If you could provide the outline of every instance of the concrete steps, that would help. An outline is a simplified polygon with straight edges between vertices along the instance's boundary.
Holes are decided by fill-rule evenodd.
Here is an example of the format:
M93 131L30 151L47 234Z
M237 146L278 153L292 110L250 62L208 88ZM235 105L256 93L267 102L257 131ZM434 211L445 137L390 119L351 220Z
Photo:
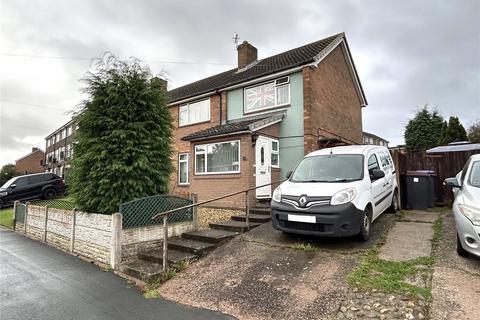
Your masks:
M168 238L168 262L169 266L185 260L193 260L206 254L217 247L241 233L248 231L246 225L246 215L237 215L231 217L230 221L209 224L211 229L207 229L183 233L181 237ZM147 282L162 274L163 252L163 246L138 253L136 261L122 265L122 271L131 276ZM254 228L271 220L269 204L265 202L250 209L250 229Z
M214 243L207 242L196 240L190 239L183 237L176 238L172 238L168 240L168 248L171 249L180 251L187 252L197 255L203 255L212 250L218 246Z
M162 265L148 261L140 260L124 264L121 267L121 271L126 274L143 281L148 282L154 278L161 275L162 271Z
M270 215L260 214L250 214L249 216L249 220L250 222L259 223L266 223L272 220ZM232 216L231 219L235 221L241 221L245 222L246 220L246 215L240 215L236 216Z
M250 208L250 214L266 215L270 216L271 215L271 211L270 207L257 207L259 206Z
M211 229L222 230L231 231L241 233L248 231L247 227L245 222L241 221L237 221L231 220L229 221L216 223L212 223L209 225ZM252 222L250 224L250 229L254 228L260 225L260 223L256 223Z
M138 253L138 258L141 260L157 263L161 265L163 262L163 248L156 248L154 249L145 251ZM167 253L168 253L167 260L168 258L168 264L175 264L181 261L188 260L192 260L196 258L196 255L189 252L174 250L169 249Z
M196 240L205 242L210 243L218 244L231 239L239 234L236 232L222 230L208 229L202 230L189 232L182 234L182 238Z

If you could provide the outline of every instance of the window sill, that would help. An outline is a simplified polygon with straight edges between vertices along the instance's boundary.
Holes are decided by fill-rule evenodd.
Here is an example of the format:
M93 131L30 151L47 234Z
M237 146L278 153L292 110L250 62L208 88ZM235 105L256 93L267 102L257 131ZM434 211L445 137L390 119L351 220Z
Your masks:
M284 107L290 107L291 103L290 101L289 103L278 105L270 107L263 108L252 111L248 111L248 112L244 110L244 115L248 115L253 114L264 112L276 109Z
M178 186L181 187L189 187L190 185L190 183L180 183L182 184L178 183Z
M200 124L208 123L211 122L211 119L209 119L207 120L198 122L182 125L179 124L178 127L178 129L182 128L189 127Z

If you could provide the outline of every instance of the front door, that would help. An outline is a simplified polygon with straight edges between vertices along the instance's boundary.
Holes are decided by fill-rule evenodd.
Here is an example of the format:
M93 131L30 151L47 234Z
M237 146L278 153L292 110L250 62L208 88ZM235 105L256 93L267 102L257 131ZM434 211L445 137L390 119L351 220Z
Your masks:
M271 183L271 144L269 139L262 137L258 137L255 148L256 160L255 164L256 186L264 185ZM271 198L271 185L269 185L264 187L256 189L256 198Z

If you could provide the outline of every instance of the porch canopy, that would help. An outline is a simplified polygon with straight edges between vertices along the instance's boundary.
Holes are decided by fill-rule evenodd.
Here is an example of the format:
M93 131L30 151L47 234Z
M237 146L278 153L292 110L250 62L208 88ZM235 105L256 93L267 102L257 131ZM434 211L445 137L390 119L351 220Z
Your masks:
M233 120L228 122L225 124L219 125L195 132L186 136L181 139L187 141L192 141L215 137L234 135L245 133L252 133L259 130L270 126L283 120L284 113L279 113L267 116L244 119L237 121Z

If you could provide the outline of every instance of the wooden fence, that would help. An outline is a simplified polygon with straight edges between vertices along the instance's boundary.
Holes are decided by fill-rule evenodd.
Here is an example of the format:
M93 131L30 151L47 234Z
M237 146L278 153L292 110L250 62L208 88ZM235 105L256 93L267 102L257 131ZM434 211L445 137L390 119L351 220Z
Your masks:
M471 155L480 153L480 150L456 152L430 153L423 151L407 152L401 149L392 149L390 151L397 170L400 174L396 176L399 177L399 185L402 185L400 181L407 171L414 170L434 170L437 174L436 184L437 196L435 200L436 204L441 205L447 205L451 203L452 199L452 193L450 188L443 186L443 182L445 178L452 177L461 171L466 162Z

